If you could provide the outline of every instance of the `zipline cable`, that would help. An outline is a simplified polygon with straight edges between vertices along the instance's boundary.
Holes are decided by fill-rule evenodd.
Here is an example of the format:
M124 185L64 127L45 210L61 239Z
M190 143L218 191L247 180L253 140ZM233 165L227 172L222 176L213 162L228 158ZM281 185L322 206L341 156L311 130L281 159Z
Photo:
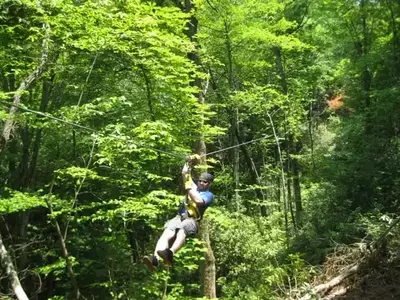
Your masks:
M258 138L245 142L228 147L219 150L213 151L199 156L201 156L202 157L212 155L228 150L236 148L244 145L253 143L261 140L266 139L270 137L273 137L273 135L265 135L265 136Z
M80 125L80 124L69 121L38 111L27 108L11 103L10 103L0 100L0 104L2 104L8 107L13 106L24 111L26 111L44 117L75 127L89 131L96 134L121 140L126 141L126 139L116 135L111 134L105 135L99 131L86 126ZM187 156L186 155L174 153L159 149L155 148L135 142L133 143L137 145L140 147L149 149L158 152L179 158L183 158Z
M11 103L5 102L7 101L0 100L0 103L6 106L11 106L15 107L24 111L30 112L41 116L44 117L48 117L46 118L52 119L56 121L80 128L94 133L100 133L96 130L91 128L72 122L58 118L48 114L42 113L44 112L37 111L27 108Z
M7 101L0 100L0 104L8 107L12 106L24 111L26 111L44 117L75 127L101 135L105 135L99 131L83 125L69 121L38 111L24 107L11 103L5 102ZM214 151L201 155L201 157L213 155L222 152L242 146L256 142L274 136L272 135L265 135L265 136L258 138L245 142L228 147ZM186 158L187 155L175 153L159 149L145 145L135 142L140 147L145 148L161 153L179 158ZM106 136L121 140L126 141L124 138L111 134L107 135Z

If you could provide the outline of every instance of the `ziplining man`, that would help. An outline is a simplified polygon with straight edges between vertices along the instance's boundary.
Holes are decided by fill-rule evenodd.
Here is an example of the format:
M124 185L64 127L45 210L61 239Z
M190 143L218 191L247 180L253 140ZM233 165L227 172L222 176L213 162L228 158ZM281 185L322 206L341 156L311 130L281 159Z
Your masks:
M199 221L201 220L206 209L210 206L214 199L213 193L209 191L213 178L211 174L206 172L202 173L199 177L196 185L191 176L191 168L198 160L199 156L190 156L182 169L182 177L187 195L187 203L181 206L176 216L168 221L164 226L164 231L157 243L153 256L144 256L143 263L148 267L150 271L154 271L159 264L160 259L162 258L166 266L172 266L174 254L178 252L184 245L187 237L193 237L197 236L199 229Z

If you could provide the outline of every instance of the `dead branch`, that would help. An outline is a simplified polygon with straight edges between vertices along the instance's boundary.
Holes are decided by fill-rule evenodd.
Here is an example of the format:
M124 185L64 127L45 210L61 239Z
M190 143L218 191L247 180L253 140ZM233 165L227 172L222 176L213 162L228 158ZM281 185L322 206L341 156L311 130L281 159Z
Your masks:
M317 293L321 295L325 295L331 290L335 287L342 283L343 281L354 274L359 270L360 264L360 263L357 264L347 268L346 270L336 277L331 280L327 283L321 284L317 286L314 288Z
M336 297L345 295L347 292L347 288L343 287L341 288L327 296L322 299L324 300L328 300L335 299Z
M299 300L307 300L312 299L313 295L317 294L327 300L332 299L336 296L338 296L346 293L347 288L343 287L327 295L334 288L342 284L345 280L354 275L360 270L362 265L369 260L375 256L379 251L379 247L387 235L400 221L400 217L392 222L391 226L384 231L379 237L379 238L369 245L368 249L374 248L374 250L365 256L358 256L357 261L359 262L350 265L340 272L340 274L327 282L320 284L316 286L309 292ZM349 252L341 256L332 256L327 259L327 265L333 266L334 270L337 265L337 261L341 265L348 263L347 258L352 257L354 260L355 253L346 251ZM329 268L329 270L333 268Z
M350 266L344 270L341 274L330 280L329 282L321 284L317 286L309 293L301 298L299 299L302 300L307 300L312 299L312 295L319 294L317 295L324 296L335 287L341 284L344 280L353 275L356 274L360 267L362 261L360 261L360 262L352 266ZM330 295L323 299L332 299L332 295L336 295L336 296L343 292L343 289L339 289L339 290Z

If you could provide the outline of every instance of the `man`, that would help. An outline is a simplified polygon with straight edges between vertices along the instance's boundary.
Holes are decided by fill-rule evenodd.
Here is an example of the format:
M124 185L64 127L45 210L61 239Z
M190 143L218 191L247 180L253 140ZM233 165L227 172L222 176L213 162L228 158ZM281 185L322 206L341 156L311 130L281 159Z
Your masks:
M182 172L182 176L187 194L187 201L188 203L180 208L177 216L167 222L164 226L164 231L157 243L153 256L145 256L143 259L143 263L153 272L158 265L161 258L163 259L165 265L172 266L174 254L178 252L184 245L187 237L194 237L198 234L199 226L199 222L208 206L213 202L214 196L209 190L211 184L213 180L213 176L206 172L201 174L196 185L191 178L191 174L190 161L184 165Z

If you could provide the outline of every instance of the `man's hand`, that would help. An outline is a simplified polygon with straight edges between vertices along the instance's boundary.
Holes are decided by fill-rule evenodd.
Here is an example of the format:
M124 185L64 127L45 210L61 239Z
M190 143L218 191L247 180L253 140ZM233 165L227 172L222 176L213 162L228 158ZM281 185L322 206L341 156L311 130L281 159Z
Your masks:
M191 176L191 169L188 163L185 163L185 164L182 169L182 176L185 190L189 190L192 188L192 184L193 182Z
M201 158L198 154L194 154L189 156L186 158L187 163L191 166L192 166L196 165L200 163Z
M184 182L185 188L186 191L191 190L193 187L193 182L190 175L187 175L187 180Z
M182 169L182 175L190 174L190 167L188 163L185 163L185 164Z

